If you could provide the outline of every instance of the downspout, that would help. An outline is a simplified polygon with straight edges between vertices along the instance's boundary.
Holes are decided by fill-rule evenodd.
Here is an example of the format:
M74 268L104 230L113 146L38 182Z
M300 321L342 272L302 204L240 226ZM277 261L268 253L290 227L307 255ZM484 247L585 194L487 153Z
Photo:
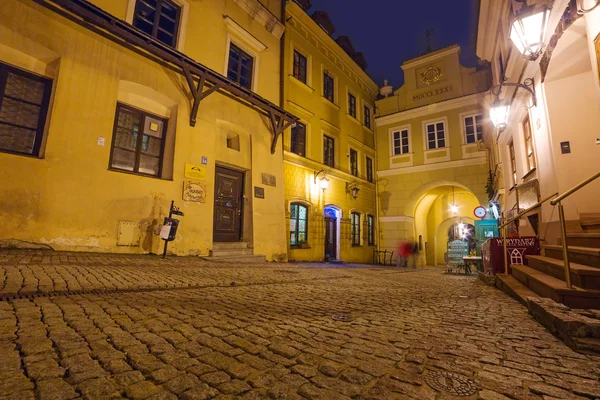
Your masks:
M373 103L373 112L374 134L374 146L375 152L374 163L375 193L376 228L377 232L376 251L379 251L381 247L380 246L381 236L380 232L379 209L379 179L377 174L378 170L378 157L379 155L377 147L377 124L375 116L377 112L376 97Z
M281 7L281 21L284 26L284 30L280 40L280 108L285 109L285 48L285 42L287 26L286 25L286 8L287 0L282 0ZM284 157L285 132L282 132L281 136L282 146L282 157Z

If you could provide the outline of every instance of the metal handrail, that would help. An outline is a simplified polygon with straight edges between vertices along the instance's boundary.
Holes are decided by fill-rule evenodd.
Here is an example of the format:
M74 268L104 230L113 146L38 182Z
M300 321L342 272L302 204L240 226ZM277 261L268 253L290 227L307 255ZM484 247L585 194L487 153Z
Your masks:
M558 197L552 201L550 202L553 206L557 204L574 193L587 185L593 181L598 178L600 178L600 172L598 172L598 173L589 178L575 186L574 187Z
M552 206L558 205L562 242L563 259L565 270L565 281L568 288L572 287L570 272L570 263L568 250L567 235L566 224L563 204L562 206L562 201L574 193L600 177L600 172L599 172L575 186L557 198L551 201Z
M537 208L538 208L553 197L558 196L558 193L554 193L543 200L539 202L525 210L519 213L514 217L507 221L502 225L498 228L500 229L504 229L503 228L524 215Z
M533 210L542 206L546 202L552 198L559 195L558 193L554 193L525 210L519 213L514 217L509 220L504 222L498 229L502 229L504 253L504 258L505 274L508 275L508 262L507 251L506 230L506 226L518 219L522 216Z

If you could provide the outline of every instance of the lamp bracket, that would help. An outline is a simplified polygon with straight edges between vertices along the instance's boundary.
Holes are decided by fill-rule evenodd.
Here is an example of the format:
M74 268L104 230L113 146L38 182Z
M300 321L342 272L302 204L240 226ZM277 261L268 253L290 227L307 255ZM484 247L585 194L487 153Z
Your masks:
M532 96L533 107L537 107L537 102L535 88L534 80L531 78L527 78L521 83L503 82L500 84L492 87L491 91L498 99L502 92L502 88L506 86L511 87L516 87L517 89L522 88L529 92Z
M583 7L579 9L578 9L577 13L580 15L583 15L589 13L593 11L598 7L600 6L600 0L596 0L595 5L588 9L584 9Z
M314 182L316 185L317 181L317 179L322 173L322 178L320 179L324 179L326 175L327 172L323 169L317 172L316 170L314 173Z

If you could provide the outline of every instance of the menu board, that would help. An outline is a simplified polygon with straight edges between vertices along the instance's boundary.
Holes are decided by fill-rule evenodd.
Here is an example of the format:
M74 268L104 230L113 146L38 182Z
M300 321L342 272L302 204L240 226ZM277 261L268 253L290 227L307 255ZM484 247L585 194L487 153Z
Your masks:
M469 242L460 240L456 240L454 241L448 242L448 246L447 257L449 265L455 265L464 263L463 258L464 257L468 256L469 252Z

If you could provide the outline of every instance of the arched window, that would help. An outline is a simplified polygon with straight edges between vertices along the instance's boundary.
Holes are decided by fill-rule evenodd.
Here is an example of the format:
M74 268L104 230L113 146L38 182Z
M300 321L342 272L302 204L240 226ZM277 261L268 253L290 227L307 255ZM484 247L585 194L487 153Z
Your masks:
M300 203L292 203L290 210L290 246L299 246L307 242L308 209L308 207Z
M351 215L351 235L352 245L355 246L359 246L360 244L360 213L356 212L352 212Z

